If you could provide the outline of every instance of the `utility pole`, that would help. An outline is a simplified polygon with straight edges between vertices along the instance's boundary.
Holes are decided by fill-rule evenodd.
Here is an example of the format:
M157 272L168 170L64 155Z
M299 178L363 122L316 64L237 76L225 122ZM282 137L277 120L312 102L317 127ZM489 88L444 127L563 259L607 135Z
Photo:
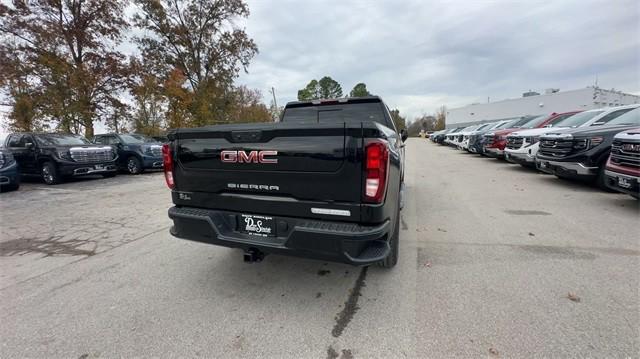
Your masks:
M275 90L275 89L272 85L271 90L276 113L278 113L279 108L278 108L276 99Z
M271 90L273 97L274 104L276 108L278 108L276 99L275 90L273 86L271 89Z

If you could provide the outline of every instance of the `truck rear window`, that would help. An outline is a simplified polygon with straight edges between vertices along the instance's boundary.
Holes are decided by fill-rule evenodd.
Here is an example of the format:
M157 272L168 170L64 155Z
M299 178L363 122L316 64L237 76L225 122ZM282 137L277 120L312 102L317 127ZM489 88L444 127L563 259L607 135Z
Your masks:
M350 122L373 121L388 126L385 120L382 103L362 103L338 105L332 105L310 106L286 108L282 119L283 122L303 123L335 123Z

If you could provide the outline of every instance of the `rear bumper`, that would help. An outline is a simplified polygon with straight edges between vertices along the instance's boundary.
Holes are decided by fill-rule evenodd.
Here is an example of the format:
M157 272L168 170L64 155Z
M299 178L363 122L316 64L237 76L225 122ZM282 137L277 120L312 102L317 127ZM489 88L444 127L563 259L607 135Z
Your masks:
M254 248L266 253L271 253L337 262L355 265L369 265L383 260L390 252L388 237L392 229L389 220L377 225L364 226L353 223L332 222L288 217L279 217L273 216L276 224L276 233L274 237L256 237L239 231L239 219L240 213L187 207L171 207L168 213L174 224L169 232L179 238L228 247L245 249Z
M605 177L606 175L605 183L608 187L619 192L625 193L631 195L636 198L640 198L640 177L636 176L632 176L608 170L605 170Z

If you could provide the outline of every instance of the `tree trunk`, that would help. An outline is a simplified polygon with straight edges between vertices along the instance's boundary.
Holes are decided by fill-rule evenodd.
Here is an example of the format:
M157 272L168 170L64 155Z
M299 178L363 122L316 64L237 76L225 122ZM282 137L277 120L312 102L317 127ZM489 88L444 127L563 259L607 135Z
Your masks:
M85 128L85 137L88 139L90 139L94 137L94 133L93 120L90 118L84 118L83 120L83 124Z

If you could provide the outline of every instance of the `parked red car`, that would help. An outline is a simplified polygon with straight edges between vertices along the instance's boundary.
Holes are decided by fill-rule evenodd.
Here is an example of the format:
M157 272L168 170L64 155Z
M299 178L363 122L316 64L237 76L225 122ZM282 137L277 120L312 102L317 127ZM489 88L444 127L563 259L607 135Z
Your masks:
M611 149L611 153L607 162L605 172L606 180L605 184L610 188L617 191L629 194L636 198L640 198L640 128L624 131L615 136Z
M504 158L504 150L507 144L507 137L509 134L518 130L527 129L540 128L557 123L581 111L570 111L572 112L557 113L553 113L549 115L543 115L535 117L527 116L512 125L511 127L492 132L484 135L484 153L491 157L500 158Z

